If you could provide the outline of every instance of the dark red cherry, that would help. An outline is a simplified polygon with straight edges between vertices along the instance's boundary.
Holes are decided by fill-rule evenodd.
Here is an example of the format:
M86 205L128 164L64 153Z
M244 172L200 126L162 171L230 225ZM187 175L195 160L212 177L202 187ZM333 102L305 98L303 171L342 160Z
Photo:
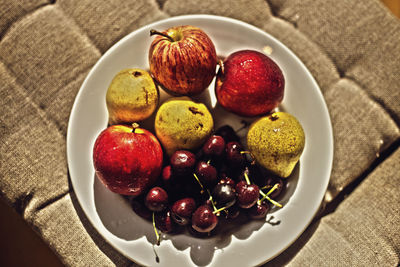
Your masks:
M196 157L192 152L184 150L178 150L172 154L170 158L170 162L173 172L177 174L178 175L186 175L193 172L193 169L195 165L196 161Z
M235 204L236 200L236 193L235 189L232 185L226 184L217 184L214 188L212 192L212 197L217 208L220 208L224 207L228 208Z
M155 222L156 228L165 233L170 233L175 231L177 227L177 226L173 220L171 214L170 210L164 210L164 211L156 213L154 218L155 220Z
M238 142L229 142L228 144L227 142L225 149L226 155L226 159L229 164L233 166L237 167L241 166L245 164L245 159L241 151L243 151L243 149L240 143Z
M190 222L191 218L192 215L196 208L196 204L194 199L192 198L184 198L179 200L175 201L171 208L171 214L173 219L177 224L182 225L186 225Z
M211 157L212 156L220 156L224 153L225 147L225 141L221 136L217 135L212 135L204 144L202 148L203 154L203 155Z
M218 222L218 220L217 216L213 213L213 209L208 205L200 205L193 214L192 217L192 228L198 232L202 233L206 233L212 231L216 226Z
M269 188L271 188L276 184L278 184L277 188L268 196L273 199L277 199L283 192L286 186L284 180L278 177L269 177L267 180L267 184ZM269 191L268 187L266 190L262 190L265 192L267 192Z
M217 172L216 168L207 162L203 161L199 161L197 165L196 166L195 172L198 178L203 182L208 185L212 185L217 183Z
M261 219L265 218L270 208L269 204L265 201L262 201L262 203L258 203L253 206L247 210L248 212L249 217L253 219Z
M259 197L259 188L257 185L253 184L247 184L246 181L241 181L236 184L235 190L236 189L237 202L239 206L239 207L247 209L255 205Z
M160 187L154 187L149 190L149 191L146 196L144 202L147 208L152 211L157 212L164 210L167 207L168 203L168 195L166 191L162 188Z

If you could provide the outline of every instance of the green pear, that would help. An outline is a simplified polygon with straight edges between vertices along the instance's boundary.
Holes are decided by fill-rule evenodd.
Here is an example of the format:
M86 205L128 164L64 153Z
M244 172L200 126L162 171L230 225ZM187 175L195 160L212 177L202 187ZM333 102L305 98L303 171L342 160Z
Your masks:
M199 148L211 134L214 126L212 115L204 104L194 102L188 97L176 97L170 99L162 104L157 111L155 119L155 129L156 135L162 144L168 155L170 155L179 149L192 150Z
M259 164L278 176L285 178L291 174L301 155L304 149L305 143L305 133L299 121L291 114L284 112L276 112L264 117L263 117L252 123L247 134L247 143L249 150L254 156Z
M116 74L109 86L106 95L106 102L109 115L109 124L131 124L131 123L144 120L150 116L155 110L158 104L159 98L159 92L151 76L147 71L140 69L125 69Z

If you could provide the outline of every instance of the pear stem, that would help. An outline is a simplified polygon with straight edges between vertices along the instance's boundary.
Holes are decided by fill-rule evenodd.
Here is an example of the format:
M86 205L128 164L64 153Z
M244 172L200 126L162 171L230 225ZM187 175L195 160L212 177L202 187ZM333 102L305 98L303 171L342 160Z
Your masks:
M172 37L165 33L152 29L150 31L150 36L157 35L159 35L167 38L172 42L176 41L172 38Z

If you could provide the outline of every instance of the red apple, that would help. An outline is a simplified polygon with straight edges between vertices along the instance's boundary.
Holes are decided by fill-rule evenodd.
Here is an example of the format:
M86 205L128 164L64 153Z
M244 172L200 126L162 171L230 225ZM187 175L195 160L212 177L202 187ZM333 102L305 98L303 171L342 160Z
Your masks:
M264 54L253 50L242 50L233 53L226 58L218 72L215 87L216 96L219 104L227 110L242 116L246 116L251 117L261 115L269 112L280 104L283 99L285 82L283 74L279 67L274 61Z
M207 88L216 74L217 58L216 51L213 43L206 33L197 27L187 25L169 28L166 31L160 32L153 30L149 31L151 35L157 35L151 44L149 54L149 58L150 72L158 83L162 85L167 92L173 95L195 95L200 93Z
M106 187L113 192L120 194L138 196L155 183L162 169L163 154L161 146L155 136L150 132L144 129L123 125L111 125L100 133L95 142L93 152L93 159L95 171L97 176Z

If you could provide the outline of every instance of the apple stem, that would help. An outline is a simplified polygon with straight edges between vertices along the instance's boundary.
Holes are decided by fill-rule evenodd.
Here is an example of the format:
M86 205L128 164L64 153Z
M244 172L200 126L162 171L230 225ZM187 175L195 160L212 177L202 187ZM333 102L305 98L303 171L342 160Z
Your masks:
M222 59L219 59L218 62L218 64L220 67L221 74L224 75L224 64Z
M150 36L157 35L159 35L167 38L172 42L176 41L172 38L172 37L165 33L157 31L158 30L151 29L150 32Z
M133 125L132 126L133 130L132 128L132 133L135 133L135 131L138 127L139 129L139 124L135 122L131 124Z

